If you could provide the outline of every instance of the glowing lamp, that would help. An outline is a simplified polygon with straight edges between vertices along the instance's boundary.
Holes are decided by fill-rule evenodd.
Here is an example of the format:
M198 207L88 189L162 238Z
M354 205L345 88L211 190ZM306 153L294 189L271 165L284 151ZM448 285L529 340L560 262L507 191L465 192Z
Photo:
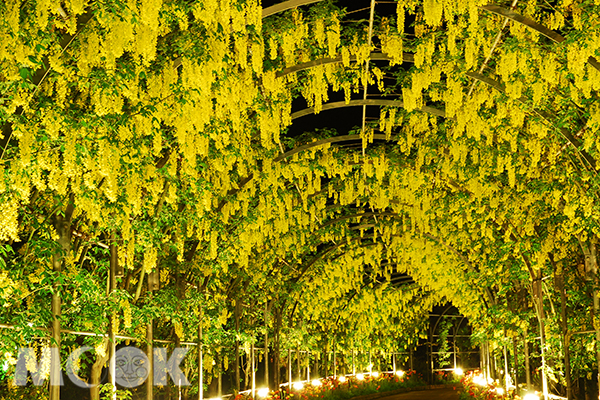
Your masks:
M461 376L465 373L464 372L462 368L456 368L455 367L454 372L457 376Z
M311 386L321 386L321 381L319 379L316 379L312 380L311 384L313 385Z
M343 383L344 382L346 381L346 377L344 376L339 376L338 379L338 381Z
M361 381L364 380L365 376L364 378L364 374L360 373L356 375L357 380Z
M267 388L261 388L257 390L257 393L258 397L265 398L269 395L269 389Z
M302 382L294 382L293 384L293 388L296 390L302 390L304 386Z
M396 375L399 377L403 377L405 373L405 372L401 370L397 370L399 371L396 371Z

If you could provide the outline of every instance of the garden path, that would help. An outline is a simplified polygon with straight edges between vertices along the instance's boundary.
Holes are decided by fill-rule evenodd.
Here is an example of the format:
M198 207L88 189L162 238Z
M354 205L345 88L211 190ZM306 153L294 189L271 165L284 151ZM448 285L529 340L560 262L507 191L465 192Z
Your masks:
M459 389L454 390L452 387L448 389L440 389L428 390L416 391L388 396L380 398L380 400L458 400L459 396Z

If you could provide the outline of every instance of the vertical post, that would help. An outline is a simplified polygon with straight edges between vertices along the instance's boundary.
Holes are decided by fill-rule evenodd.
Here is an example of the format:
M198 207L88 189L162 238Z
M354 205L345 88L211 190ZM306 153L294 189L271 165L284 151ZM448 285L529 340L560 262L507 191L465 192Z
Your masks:
M490 356L489 343L489 341L486 341L485 345L486 347L486 362L487 374L488 378L493 378L492 374L490 373L492 372Z
M369 367L368 365L369 371L369 375L372 375L372 348L370 348L369 351Z
M516 337L513 337L513 354L514 352L513 359L515 378L515 385L516 389L514 390L518 391L519 384L519 380L518 373L519 375L518 365L519 367L518 360L518 353ZM519 394L517 393L515 392L515 394Z
M525 370L527 389L531 391L531 384L530 367L529 350L527 338L527 331L526 333L525 331L523 343L524 341L524 348L525 366Z
M109 370L110 382L112 386L112 394L111 399L116 400L117 399L116 386L116 361L115 357L116 351L116 332L119 322L115 314L110 315L109 336L109 344L110 348L109 355ZM118 255L116 243L116 238L113 232L111 236L110 252L109 291L109 297L116 289L116 276L118 265Z
M311 350L307 350L307 363L306 372L307 382L310 382L310 359L311 361L310 354L311 356L310 351Z
M199 395L198 398L199 400L203 400L203 394L204 396L203 389L203 306L201 305L199 309L199 313L198 336L198 371L199 375L198 390Z
M236 298L235 303L235 322L236 330L235 353L234 351L235 357L235 364L234 362L235 371L234 378L235 376L234 388L236 396L240 390L240 356L239 352L240 344L239 340L240 334L240 312L241 314L240 305L240 300Z
M409 367L411 371L414 370L413 363L413 349L412 346L409 352Z
M485 357L484 346L485 345L481 344L479 349L480 363L480 369L482 372L485 379L487 379L485 368Z
M352 350L352 374L355 375L356 375L355 357L355 350L353 345Z
M154 400L153 393L153 321L154 320L150 319L147 325L147 355L149 362L149 371L146 383L147 390L146 391L146 395L147 400ZM150 303L152 300L152 290L149 284L148 292L148 296Z
M292 361L291 356L292 358L291 352L293 351L290 349L292 348L288 349L288 387L291 392L292 384Z
M508 354L507 349L505 343L503 346L504 365L505 385L505 393L507 393L508 395L509 390L510 380L510 376L508 366Z
M269 387L269 362L268 339L268 300L265 304L264 314L265 332L264 354L265 364L265 383L266 387Z
M325 346L324 356L323 365L323 377L327 377L328 376L329 358L329 343L327 339Z
M222 396L222 378L223 372L222 368L224 365L222 358L222 350L219 350L218 353L217 357L218 363L217 361L218 371L218 378L217 382L218 396L220 399Z
M298 381L299 383L302 379L301 378L301 357L300 348L298 344L296 351L297 355L297 367Z
M396 353L392 353L392 361L393 373L395 376L396 370Z
M333 342L333 375L335 379L337 377L337 373L336 356L336 342L334 337Z
M545 320L543 304L542 270L539 270L535 279L532 285L533 291L534 302L536 306L539 323L540 337L540 349L542 365L541 369L542 379L542 388L544 400L548 400L548 385L546 373L545 344Z
M572 385L570 359L570 349L568 327L566 304L566 290L564 284L564 276L562 266L561 265L555 267L555 281L557 288L560 293L561 305L561 327L564 353L565 373L566 389L567 399L572 400L573 396L572 391ZM515 350L515 358L516 356L516 348Z
M254 343L252 343L251 346L251 375L252 373L251 380L251 388L252 398L255 399L256 397L256 392L255 371L255 354Z
M594 322L600 321L600 301L598 291L599 284L597 260L596 238L594 235L590 241L590 250L588 254L586 254L586 279L593 281L593 300ZM600 398L600 324L594 323L593 325L595 329L596 343L595 347L596 353L596 360L598 373L597 378L599 394L599 400Z
M453 341L453 360L454 368L456 371L457 365L457 358L456 337L458 328L456 326L454 330Z
M596 342L596 357L598 372L598 376L597 374L599 393L600 391L600 328L598 323L594 324L595 328ZM593 293L594 298L593 300L594 314L594 318L597 322L600 318L600 302L598 294L598 279L597 275L596 275ZM599 400L600 398L600 392L599 394Z

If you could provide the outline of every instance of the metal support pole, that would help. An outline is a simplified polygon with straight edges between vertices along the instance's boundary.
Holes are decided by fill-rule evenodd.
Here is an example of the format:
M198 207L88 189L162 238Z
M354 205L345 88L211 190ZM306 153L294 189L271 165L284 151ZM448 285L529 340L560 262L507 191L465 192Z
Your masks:
M355 375L356 375L355 357L355 350L353 346L352 351L352 374Z
M264 354L265 366L265 383L266 387L269 387L269 363L268 340L268 302L266 302L265 305L264 313L265 333Z
M527 388L530 392L531 388L531 384L530 365L529 348L527 339L527 335L525 332L524 339L524 347L525 367L525 371Z
M307 381L310 382L310 351L307 351L307 364L306 371Z
M600 327L598 327L598 324L595 324L596 346L596 358L598 371L597 380L598 378L599 398L600 400ZM596 320L600 319L600 300L598 294L598 279L596 274L594 289L593 292L593 297L594 317Z
M301 378L301 358L300 347L298 346L296 351L297 353L297 367L298 381L299 383L302 379Z
M110 382L112 386L112 393L111 397L113 400L117 400L116 373L116 361L115 357L116 351L116 333L115 331L119 323L118 319L116 315L111 315L109 321L109 344L110 348L109 355L109 370ZM113 232L111 236L110 252L109 291L109 297L116 289L116 275L118 259L117 247L115 243L116 239Z
M454 331L453 340L453 357L454 363L453 361L454 367L455 371L457 367L457 361L456 342L456 338L458 327L455 327Z
M150 319L147 325L147 356L149 361L148 376L146 382L146 400L154 400L153 393L153 321L154 320ZM153 301L152 300L152 292L149 288L148 293L149 302Z
M518 365L519 367L518 361L517 344L516 337L514 337L513 340L513 353L514 353L513 357L513 361L515 377L515 382L514 384L516 388L515 390L518 391L519 383L519 378L518 373L519 375ZM519 394L516 391L515 394ZM571 400L573 399L568 399Z
M337 373L336 356L336 343L334 338L333 347L333 375L335 379L337 377Z
M222 354L220 350L217 357L218 361L217 365L218 367L218 378L217 383L218 397L221 398L222 396L222 376L224 371L221 369L224 364L223 365Z
M199 376L198 389L199 397L198 395L199 400L203 400L203 394L204 396L203 387L203 308L204 307L200 306L199 311L198 339L198 372Z
M292 350L290 349L288 349L288 383L290 391L291 391L292 381L292 356L291 354Z
M256 378L255 369L255 352L254 343L252 343L251 346L251 375L252 373L251 380L251 388L252 398L255 399L256 397L256 385L255 376Z
M506 345L503 345L504 364L505 376L505 393L509 393L510 380L510 376L508 366L508 359Z

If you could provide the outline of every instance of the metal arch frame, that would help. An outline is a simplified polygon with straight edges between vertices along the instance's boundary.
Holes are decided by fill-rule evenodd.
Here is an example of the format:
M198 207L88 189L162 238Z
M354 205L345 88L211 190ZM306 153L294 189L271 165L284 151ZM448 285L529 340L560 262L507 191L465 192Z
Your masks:
M551 116L546 112L542 110L533 108L532 112L543 119L554 128L556 128L567 141L568 143L572 145L582 159L580 160L584 166L583 159L591 166L592 170L595 170L596 166L596 161L586 150L580 150L581 144L577 137L576 137L564 127L556 127L551 120ZM505 88L503 84L491 78L479 73L473 72L467 72L467 76L486 84L506 96ZM527 97L522 96L516 100L526 105Z
M262 14L262 19L273 15L279 13L301 6L316 3L324 0L288 0L263 9Z
M404 103L400 100L370 99L362 99L358 100L350 100L349 102L341 101L322 104L322 111L325 111L340 108L358 106L383 106L404 108ZM441 117L446 118L445 110L427 106L424 106L417 110ZM315 114L315 110L314 107L308 108L292 113L290 118L293 120L308 115Z
M338 249L344 245L349 245L354 242L361 241L365 239L375 238L373 234L369 234L362 237L356 237L352 238L348 241L340 242L339 244L335 244L322 252L313 257L309 263L302 270L299 276L298 276L289 281L296 284L305 274L311 266L315 264L322 259L332 252ZM290 320L292 319L296 309L298 303L304 292L301 292L300 297L295 301L294 306L290 314ZM379 242L371 242L373 243L362 244L359 246L353 248L367 247L379 244ZM341 256L349 251L349 249L336 257L337 258ZM397 237L401 235L399 235L392 235Z
M515 12L511 10L498 5L491 5L480 6L479 8L486 11L499 15L526 26L551 40L556 43L560 43L566 40L562 35L554 31L543 25L538 23L531 19ZM600 71L600 64L594 57L590 56L587 61L591 66Z
M435 332L440 322L446 315L450 316L452 314L446 314L454 305L450 302L445 308L440 315L436 315L436 322L430 332L430 336L429 340L430 344L430 355L432 380L433 382L433 337L435 336ZM456 340L458 329L463 322L467 318L463 314L457 315L462 317L460 322L455 328L452 336L454 343ZM453 346L454 361L456 364L456 350Z
M532 28L557 43L566 40L561 35L537 23L510 10L494 5L488 5L479 8L486 11L498 14ZM308 69L320 65L341 62L343 57L339 56L335 58L324 58L311 61L287 68L276 74L280 76L284 76L290 73ZM315 3L320 0L290 0L271 7L269 13L262 12L264 17L302 5ZM563 135L587 161L594 169L596 161L584 151L579 150L579 141L565 129L559 129ZM502 84L480 74L470 72L466 75L487 84L504 93ZM340 102L325 104L323 110L349 106L360 106L364 100L355 100L348 104ZM402 106L402 102L390 100L383 100L369 99L370 105L389 106ZM305 149L318 145L318 141L301 147L305 147L291 150L276 157L276 162ZM239 189L231 191L227 195L233 195L242 189L254 177L250 175L242 180ZM346 135L343 139L327 138L321 144L345 141L351 141L350 137L359 135ZM444 111L433 108L425 107L421 110L432 114L445 117ZM310 114L314 109L306 109L292 114L292 120ZM371 57L378 60L388 60L387 54L372 52ZM410 53L403 53L403 62L414 62L414 56ZM550 123L548 114L538 110L533 110L539 115ZM590 56L590 63L597 68L599 64ZM221 209L228 200L223 200L219 205L217 210ZM522 103L524 99L519 99Z
M341 55L334 58L326 57L294 65L295 66L288 67L276 73L276 77L283 77L291 73L303 71L317 66L331 64L342 63L343 59ZM391 59L387 54L378 52L371 52L368 59L374 61L388 61ZM414 63L414 55L411 53L403 52L403 62ZM356 61L356 55L351 55L349 59L352 61Z
M373 238L374 234L369 234L362 237L356 237L344 242L331 246L313 257L297 277L293 278L290 282L297 283L305 275L309 268L334 251L346 244L359 240ZM457 255L460 260L466 265L469 270L477 272L473 266L464 255L460 254L456 249L454 249L442 240L430 234L422 234L423 239L428 239L441 246L451 253ZM487 296L493 305L494 300L488 288L485 288L483 294ZM299 299L297 299L290 315L292 319ZM351 219L362 214L356 214L345 219ZM375 245L379 242L368 243L368 246ZM400 234L396 234L392 237L397 237L401 236ZM482 300L483 300L486 307L485 296ZM369 213L373 215L378 213Z
M323 139L303 145L297 147L275 157L272 161L275 162L279 162L285 159L292 157L293 155L311 148L323 145L334 143L357 141L362 140L359 135L342 135ZM231 189L226 196L232 196L239 192L254 178L254 174L250 174L242 179L238 182L238 189ZM372 139L377 140L391 141L393 139L384 134L374 134ZM221 210L224 205L229 201L224 198L219 204L216 209L217 212Z

